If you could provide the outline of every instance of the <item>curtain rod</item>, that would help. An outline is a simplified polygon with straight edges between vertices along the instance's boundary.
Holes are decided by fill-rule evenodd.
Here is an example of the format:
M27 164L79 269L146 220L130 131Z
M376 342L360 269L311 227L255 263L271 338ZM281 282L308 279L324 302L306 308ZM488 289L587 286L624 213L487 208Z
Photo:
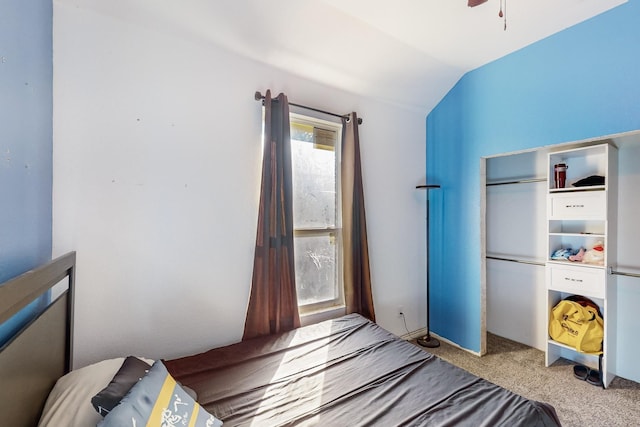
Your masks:
M318 109L311 107L289 102L289 106L290 105L317 112L329 115L340 118L348 118L348 115L342 115ZM264 100L264 96L257 90L254 95L255 100L258 101ZM363 124L363 119L358 117L358 124Z

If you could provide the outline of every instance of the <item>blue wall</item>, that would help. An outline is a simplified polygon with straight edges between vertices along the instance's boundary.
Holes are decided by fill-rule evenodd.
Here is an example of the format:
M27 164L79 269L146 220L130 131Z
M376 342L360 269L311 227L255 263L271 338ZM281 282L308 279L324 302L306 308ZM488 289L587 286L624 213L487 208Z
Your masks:
M4 1L0 2L0 221L0 283L20 274L51 258L52 223L52 0L28 0ZM0 338L7 330L16 328L21 319L13 319L0 327Z
M484 156L640 129L640 1L631 0L621 6L466 74L427 117L427 182L441 184L443 189L432 191L430 211L431 227L430 249L431 289L431 330L467 349L480 352L481 327L480 190L480 158Z

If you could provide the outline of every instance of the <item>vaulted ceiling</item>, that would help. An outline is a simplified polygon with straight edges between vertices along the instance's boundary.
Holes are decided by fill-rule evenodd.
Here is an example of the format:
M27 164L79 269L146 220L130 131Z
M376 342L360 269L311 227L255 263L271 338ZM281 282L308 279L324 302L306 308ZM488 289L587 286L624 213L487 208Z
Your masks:
M464 73L622 4L627 0L489 0L480 6L469 8L466 0L177 0L112 0L105 2L90 0L56 0L56 2L95 9L124 19L145 20L184 31L242 55L291 72L298 75L354 93L370 96L418 110L430 111ZM500 8L506 13L506 24L498 15Z

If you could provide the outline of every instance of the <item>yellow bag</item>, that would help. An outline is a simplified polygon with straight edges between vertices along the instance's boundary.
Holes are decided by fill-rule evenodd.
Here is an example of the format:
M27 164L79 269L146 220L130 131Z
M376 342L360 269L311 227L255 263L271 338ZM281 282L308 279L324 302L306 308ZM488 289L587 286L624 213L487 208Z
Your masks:
M601 354L604 334L604 322L597 309L589 305L585 306L576 301L562 300L553 308L550 315L549 330L549 334L552 339L556 341L574 348L579 352L595 354Z

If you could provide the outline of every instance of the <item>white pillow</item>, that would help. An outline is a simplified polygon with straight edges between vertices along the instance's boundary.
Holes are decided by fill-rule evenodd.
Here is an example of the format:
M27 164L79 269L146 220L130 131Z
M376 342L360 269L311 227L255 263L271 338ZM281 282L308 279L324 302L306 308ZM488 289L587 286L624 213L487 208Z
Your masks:
M102 417L96 412L91 403L91 398L107 386L120 368L126 358L121 357L102 361L73 371L58 379L47 400L39 422L38 427L80 427L95 426L98 422L102 421ZM142 359L152 364L154 360Z

